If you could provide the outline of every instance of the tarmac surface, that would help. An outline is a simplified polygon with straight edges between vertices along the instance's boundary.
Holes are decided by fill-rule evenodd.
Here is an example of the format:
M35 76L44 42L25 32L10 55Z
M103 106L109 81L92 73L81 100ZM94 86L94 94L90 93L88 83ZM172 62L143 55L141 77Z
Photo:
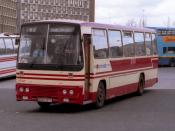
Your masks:
M94 109L92 105L81 106L69 105L56 105L46 110L41 110L36 103L32 102L17 102L15 96L15 79L7 79L0 82L0 131L61 131L175 131L175 83L175 68L163 67L159 69L159 83L153 87L145 90L144 96L136 96L132 94L125 96L116 98L112 100L106 102L106 104L103 108L98 110Z

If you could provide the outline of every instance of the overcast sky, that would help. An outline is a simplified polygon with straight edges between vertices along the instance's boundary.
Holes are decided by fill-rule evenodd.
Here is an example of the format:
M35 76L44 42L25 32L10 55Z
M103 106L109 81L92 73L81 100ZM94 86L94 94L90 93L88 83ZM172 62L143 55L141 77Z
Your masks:
M170 24L175 26L175 0L96 0L96 22L105 23L110 23L115 24L126 25L127 21L132 19L138 23L139 20L144 17L146 21L147 26L167 26L168 20Z

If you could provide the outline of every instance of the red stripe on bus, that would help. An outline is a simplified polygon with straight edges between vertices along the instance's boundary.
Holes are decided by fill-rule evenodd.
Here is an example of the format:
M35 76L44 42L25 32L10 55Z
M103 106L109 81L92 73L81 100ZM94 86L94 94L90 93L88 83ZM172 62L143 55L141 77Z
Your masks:
M16 61L16 57L11 57L7 58L0 58L0 62L12 61Z
M106 74L106 73L102 72L103 73L98 73L96 74L99 75L100 74L100 76L93 76L90 77L91 79L98 78L111 76L120 75L125 75L129 73L134 73L135 72L149 70L154 68L146 68L148 69L143 69L131 71L124 72L118 73L113 73L111 72L113 71L109 72L108 73L112 73L113 74L109 74L105 75ZM103 76L102 74L103 74L104 74Z
M112 71L120 71L129 70L141 68L152 67L152 66L154 63L152 62L152 58L138 58L134 59L120 60L112 60L110 61L112 69Z
M17 75L17 78L22 79L27 79L40 80L57 80L70 81L84 81L86 79L68 79L54 78L42 78L28 77L18 77Z
M83 81L86 79L69 79L55 78L42 78L28 77L23 76L25 77L16 76L18 77L16 78L23 79L27 79L42 80L56 80L71 81ZM92 77L91 75L90 79L93 79L105 77L113 76L117 75L124 76L129 73L133 74L134 73L138 71L144 71L146 70L137 70L137 71L133 71L121 73L107 74L109 75L96 76ZM150 69L152 69L151 67ZM149 70L148 68L147 70ZM41 76L43 76L42 74Z
M140 69L132 71L128 71L124 72L125 71L124 69L122 73L115 73L118 71L113 72L115 71L98 72L96 74L92 73L90 73L91 78L95 78L92 76L97 75L101 75L103 76L94 76L97 77L102 77L106 76L115 75L127 73L139 71L149 70L150 69L155 69L151 67L150 68L144 69ZM23 76L27 75L34 76L51 76L66 77L86 77L89 75L69 75L55 74L42 74L28 73L22 73ZM103 74L107 74L108 73L112 73L114 74L105 75ZM17 73L17 75L20 75L20 73Z
M36 76L54 76L67 77L85 77L87 75L69 75L55 74L40 74L28 73L24 73L21 75L25 75ZM17 73L17 75L20 75L20 73Z
M114 71L114 74L112 71L108 72L97 73L97 75L101 74L99 75L101 76L99 76L91 75L90 78L91 79L99 78L104 77L106 77L118 75L125 75L129 73L133 73L135 72L149 70L154 68L146 68L148 69L143 69L131 71L116 73ZM62 76L66 77L70 77L67 75L61 75L57 74L59 75L45 74L36 74L24 73L23 76L18 76L19 75L21 74L17 73L17 77L17 78L26 79L24 78L36 79L40 79L44 80L42 79L58 80L71 80L73 81L78 79L66 79L54 78L40 78L30 77L26 77L25 75L40 76L53 76L64 77ZM71 77L81 77L85 78L87 76L85 75L74 75ZM113 74L106 74L108 73L112 73ZM84 79L79 79L80 80L86 80Z
M4 70L0 71L0 75L6 74L9 73L16 72L16 69L11 69L7 70Z

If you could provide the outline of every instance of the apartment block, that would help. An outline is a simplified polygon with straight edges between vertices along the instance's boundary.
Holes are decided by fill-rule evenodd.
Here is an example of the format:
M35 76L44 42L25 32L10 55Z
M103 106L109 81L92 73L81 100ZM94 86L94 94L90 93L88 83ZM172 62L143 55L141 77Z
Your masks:
M0 33L5 32L15 33L16 31L16 27L17 15L17 11L16 0L0 0Z
M67 19L76 20L89 21L93 22L95 18L95 0L18 0L18 23L17 21L18 25L16 26L20 27L21 24L27 22L43 20L54 19Z

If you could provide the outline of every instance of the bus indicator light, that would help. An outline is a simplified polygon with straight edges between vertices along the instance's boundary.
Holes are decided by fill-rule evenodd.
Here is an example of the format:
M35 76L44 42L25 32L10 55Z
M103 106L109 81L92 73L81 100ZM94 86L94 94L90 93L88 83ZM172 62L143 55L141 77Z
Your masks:
M24 92L24 88L22 87L20 87L19 90L19 92Z
M26 87L25 92L30 92L29 88L27 88Z
M24 100L28 100L28 96L23 96L22 99Z
M69 92L70 95L73 95L74 93L73 89L72 91L71 89Z
M67 94L67 90L64 89L63 92L64 96L65 95Z
M69 101L69 99L65 98L64 97L63 102L64 102L68 103Z

